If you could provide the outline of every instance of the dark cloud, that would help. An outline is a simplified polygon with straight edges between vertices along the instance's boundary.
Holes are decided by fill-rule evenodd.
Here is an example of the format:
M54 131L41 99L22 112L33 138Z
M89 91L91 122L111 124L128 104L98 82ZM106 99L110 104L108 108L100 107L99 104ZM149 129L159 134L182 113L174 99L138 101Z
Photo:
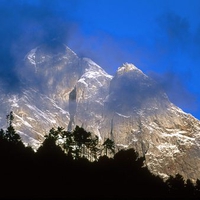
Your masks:
M190 112L195 111L198 109L197 100L196 96L190 92L190 90L187 86L187 82L189 78L190 80L190 74L185 75L185 81L184 83L180 76L181 75L179 75L172 71L169 71L162 74L158 74L154 72L149 73L149 76L153 78L167 94L171 102L180 107L186 111Z
M197 66L198 62L194 62L194 55L199 55L198 46L200 39L199 35L195 29L196 33L191 28L191 23L189 19L177 14L178 13L169 12L159 16L156 20L157 26L155 33L154 40L152 37L152 47L148 48L153 50L150 54L150 59L146 61L149 64L146 69L149 76L150 76L158 82L174 104L180 107L187 112L191 112L193 113L199 109L198 102L198 95L194 93L194 89L199 83L198 79L196 79L196 74L200 72ZM154 73L149 71L153 69Z
M200 57L200 23L197 28L195 34L194 32L194 37L192 43L194 47L193 48L191 52L191 57L194 59L199 61Z
M1 46L0 51L0 82L4 82L4 88L7 84L8 88L6 89L11 89L15 86L17 87L19 83L18 77L15 72L15 68L26 53L31 49L43 43L49 43L56 40L60 42L67 43L68 36L70 31L73 24L68 13L73 11L76 7L76 1L72 1L40 0L14 0L10 1L4 0L0 0L0 42Z
M162 43L162 45L167 45L168 49L169 50L174 52L175 51L180 50L178 49L184 50L187 48L191 41L190 25L189 21L185 18L180 16L175 13L171 12L167 13L166 13L157 18L157 23L159 28L156 36Z

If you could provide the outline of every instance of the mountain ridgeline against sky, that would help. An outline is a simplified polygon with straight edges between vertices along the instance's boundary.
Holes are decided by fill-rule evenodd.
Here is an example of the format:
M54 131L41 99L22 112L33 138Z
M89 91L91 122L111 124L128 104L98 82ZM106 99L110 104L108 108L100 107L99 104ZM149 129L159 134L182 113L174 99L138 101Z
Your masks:
M22 138L25 144L38 148L44 139L44 135L48 133L51 128L60 126L72 131L77 125L97 135L102 143L105 138L110 138L115 141L116 149L130 148L134 148L140 155L145 157L145 162L151 172L160 176L166 178L170 175L181 174L184 178L193 180L200 179L200 122L189 114L185 113L169 101L168 97L157 83L132 64L124 64L119 68L114 76L109 75L99 66L91 60L87 58L80 58L70 49L64 45L55 45L53 49L46 45L41 45L30 51L25 57L22 63L18 69L18 75L21 82L21 89L19 94L9 94L1 91L0 97L2 103L0 116L1 127L6 128L6 114L13 110L15 119L13 125Z

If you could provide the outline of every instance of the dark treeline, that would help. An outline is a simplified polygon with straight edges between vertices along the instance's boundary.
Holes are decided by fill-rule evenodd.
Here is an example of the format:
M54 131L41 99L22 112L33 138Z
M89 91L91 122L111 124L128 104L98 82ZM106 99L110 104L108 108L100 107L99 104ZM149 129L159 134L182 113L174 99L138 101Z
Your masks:
M48 198L55 199L59 198L80 199L131 199L135 198L148 199L199 199L200 195L200 183L199 179L194 186L189 179L186 183L179 174L175 177L171 177L165 182L160 178L150 173L148 169L144 165L144 157L139 158L137 153L132 149L126 150L122 150L114 154L114 142L108 139L101 145L99 145L98 138L78 126L72 132L66 131L62 128L52 129L46 137L43 143L35 153L31 147L25 147L12 125L13 116L12 112L7 116L8 124L8 128L0 131L0 199L39 199Z

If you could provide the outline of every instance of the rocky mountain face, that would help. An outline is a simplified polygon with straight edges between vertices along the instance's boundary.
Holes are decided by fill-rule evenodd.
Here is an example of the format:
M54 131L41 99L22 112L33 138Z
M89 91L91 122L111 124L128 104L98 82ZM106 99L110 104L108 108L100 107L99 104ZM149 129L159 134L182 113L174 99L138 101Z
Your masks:
M87 130L97 135L101 141L109 137L115 141L117 149L129 148L133 148L137 150L141 156L145 156L146 164L151 172L160 176L166 178L170 175L181 174L184 178L193 180L200 179L200 121L196 119L171 103L166 95L155 81L150 78L132 64L124 64L119 68L114 76L110 76L99 66L88 58L79 58L74 52L64 45L59 45L52 47L45 45L41 45L28 53L25 57L23 63L18 71L19 76L23 86L18 94L7 94L1 92L0 97L2 106L0 116L1 127L6 128L6 116L12 109L15 117L14 124L15 128L22 138L25 144L31 145L36 149L44 139L44 135L53 127L61 126L71 131L77 125L81 126Z

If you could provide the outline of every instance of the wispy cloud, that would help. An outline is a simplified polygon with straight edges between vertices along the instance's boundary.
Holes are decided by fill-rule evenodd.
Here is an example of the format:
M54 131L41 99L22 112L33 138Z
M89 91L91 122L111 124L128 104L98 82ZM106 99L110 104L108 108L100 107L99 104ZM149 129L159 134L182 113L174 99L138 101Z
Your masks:
M73 24L73 23L70 19L68 12L73 11L76 7L76 1L71 2L67 1L56 1L54 0L48 1L14 0L10 1L4 0L0 0L0 20L1 24L0 31L0 41L1 45L0 54L0 81L4 83L7 88L12 90L15 86L19 86L19 81L17 76L15 72L15 68L20 60L22 60L24 55L31 49L42 43L47 43L53 40L57 40L61 42L67 43L68 35Z

